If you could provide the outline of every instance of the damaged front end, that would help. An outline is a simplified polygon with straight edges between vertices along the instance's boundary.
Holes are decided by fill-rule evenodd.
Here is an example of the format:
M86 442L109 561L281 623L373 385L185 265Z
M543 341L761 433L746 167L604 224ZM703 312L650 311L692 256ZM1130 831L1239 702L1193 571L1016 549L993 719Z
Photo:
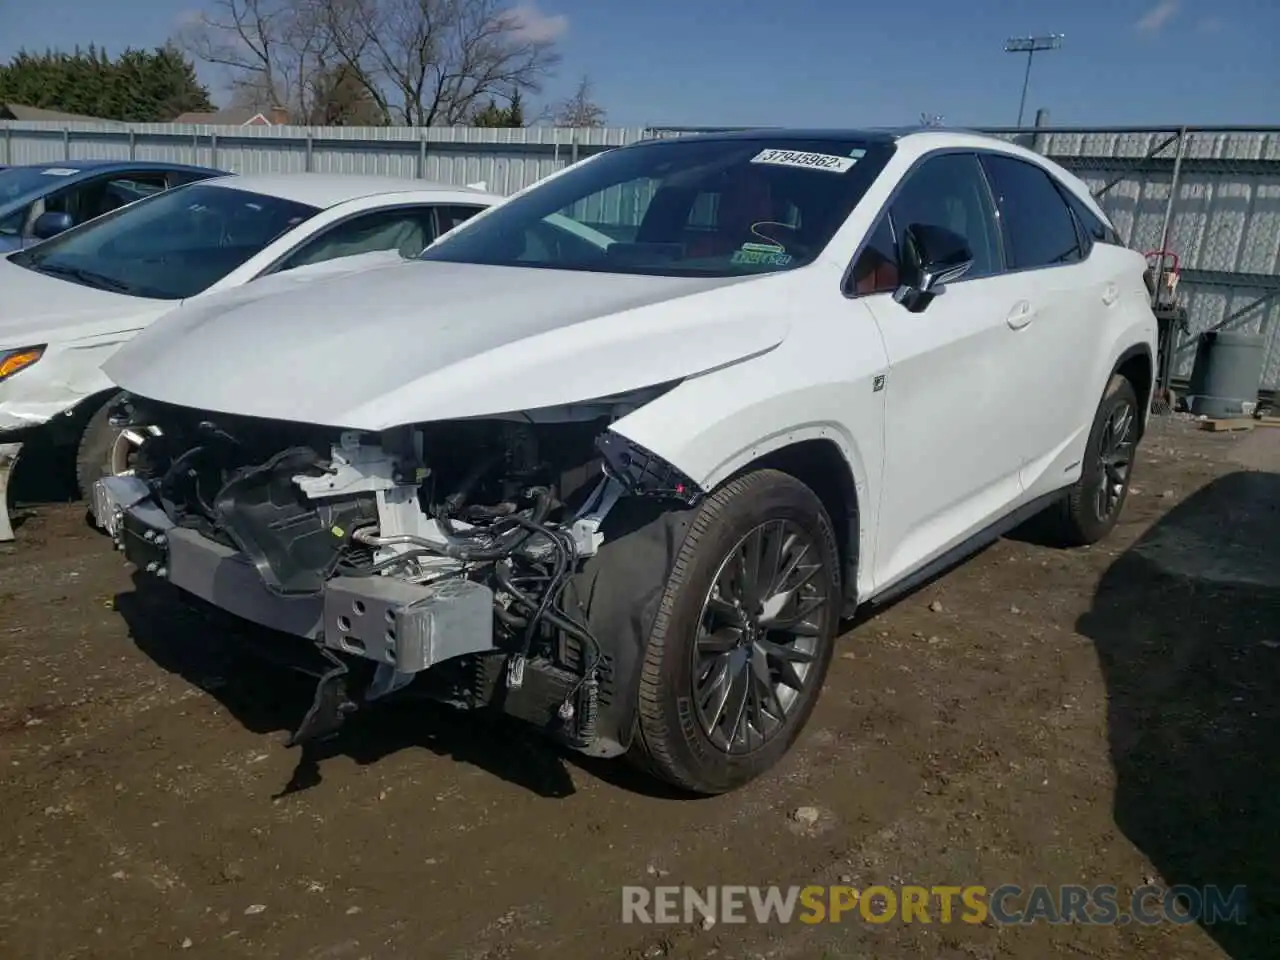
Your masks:
M290 740L298 744L335 733L352 710L418 681L432 696L465 708L495 708L526 720L575 748L603 756L624 751L630 738L625 694L632 687L638 626L644 614L618 601L619 584L648 606L665 581L665 560L623 570L616 558L643 552L617 547L607 562L608 519L643 502L648 514L685 513L703 493L675 469L608 429L609 424L664 389L567 409L500 418L428 423L375 434L204 412L127 397L113 411L113 424L144 438L134 455L132 475L103 478L95 487L92 512L130 562L188 595L251 624L304 639L319 681L312 706Z

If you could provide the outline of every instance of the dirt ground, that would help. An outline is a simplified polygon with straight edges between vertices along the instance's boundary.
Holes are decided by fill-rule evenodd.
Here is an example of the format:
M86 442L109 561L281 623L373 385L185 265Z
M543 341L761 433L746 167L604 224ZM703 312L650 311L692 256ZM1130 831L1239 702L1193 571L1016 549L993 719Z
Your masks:
M231 652L207 628L163 599L136 595L127 567L73 504L42 504L22 514L18 543L0 548L0 956L27 959L163 956L356 960L363 958L955 958L1260 958L1280 956L1280 501L1280 430L1214 435L1165 418L1149 433L1121 527L1100 547L1064 552L1006 538L929 586L851 629L841 642L816 714L794 753L774 774L730 796L701 801L675 798L620 766L581 761L520 730L412 702L360 715L329 756L303 767L283 739L305 709L310 688ZM1115 884L1122 894L1147 882L1249 887L1251 915L1242 927L910 924L647 926L620 922L623 884Z

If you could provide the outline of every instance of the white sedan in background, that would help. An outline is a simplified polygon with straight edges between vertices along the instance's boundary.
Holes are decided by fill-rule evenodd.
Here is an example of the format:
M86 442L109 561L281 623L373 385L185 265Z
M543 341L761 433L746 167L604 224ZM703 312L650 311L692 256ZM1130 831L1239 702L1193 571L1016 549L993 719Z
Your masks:
M83 495L121 454L116 432L108 423L107 404L116 391L99 366L133 335L173 308L282 272L308 268L296 278L360 269L372 259L415 256L444 232L503 199L479 189L380 176L301 174L227 176L194 183L150 197L84 224L36 246L0 259L0 540L11 539L5 507L4 485L21 443L37 437L74 450L78 485Z

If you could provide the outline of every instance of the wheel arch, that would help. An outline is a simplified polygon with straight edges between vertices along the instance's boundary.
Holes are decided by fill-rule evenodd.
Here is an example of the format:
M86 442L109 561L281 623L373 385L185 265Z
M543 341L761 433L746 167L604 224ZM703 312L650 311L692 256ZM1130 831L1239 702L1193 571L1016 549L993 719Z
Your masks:
M120 388L113 386L84 396L45 424L54 442L59 446L74 445L78 444L90 420L102 405L121 392Z
M1139 429L1144 433L1151 406L1154 388L1154 361L1150 347L1144 343L1132 345L1120 353L1107 377L1107 383L1116 375L1122 376L1131 383L1142 405L1143 414L1139 419Z
M605 542L575 578L574 590L610 662L611 685L610 701L600 716L601 741L587 753L613 757L630 749L635 732L639 673L657 610L676 557L698 509L671 505L668 501L642 498L623 498L606 516L601 529ZM841 444L834 429L811 428L783 432L722 463L698 482L708 492L744 474L768 468L788 474L812 489L830 515L840 556L845 616L856 607L858 566L862 551L864 493L848 448Z
M793 477L810 488L822 503L833 526L839 553L845 617L851 615L857 603L857 576L861 552L861 514L858 484L850 459L832 436L804 436L789 436L767 450L740 464L716 486L721 486L735 478L763 469L773 469Z
M814 490L828 512L840 547L841 579L846 614L850 614L858 596L858 571L869 550L868 533L874 522L867 467L849 426L830 416L804 421L785 416L817 409L833 410L841 397L831 397L820 391L818 396L787 394L784 416L775 416L759 402L717 420L706 428L687 435L660 435L652 422L635 431L626 418L610 428L661 457L686 474L705 491L715 491L734 478L758 469L772 468L791 475ZM870 427L878 417L873 411L865 411L851 423ZM874 463L880 452L870 450Z

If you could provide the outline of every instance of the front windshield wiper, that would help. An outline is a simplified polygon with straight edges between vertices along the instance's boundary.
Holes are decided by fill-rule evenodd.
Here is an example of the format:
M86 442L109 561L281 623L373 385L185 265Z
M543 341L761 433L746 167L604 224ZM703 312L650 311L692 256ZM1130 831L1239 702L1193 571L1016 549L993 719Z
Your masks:
M68 278L89 286L124 293L130 293L132 288L129 284L114 278L85 269L58 264L51 264L42 262L31 264L37 271L51 275Z

